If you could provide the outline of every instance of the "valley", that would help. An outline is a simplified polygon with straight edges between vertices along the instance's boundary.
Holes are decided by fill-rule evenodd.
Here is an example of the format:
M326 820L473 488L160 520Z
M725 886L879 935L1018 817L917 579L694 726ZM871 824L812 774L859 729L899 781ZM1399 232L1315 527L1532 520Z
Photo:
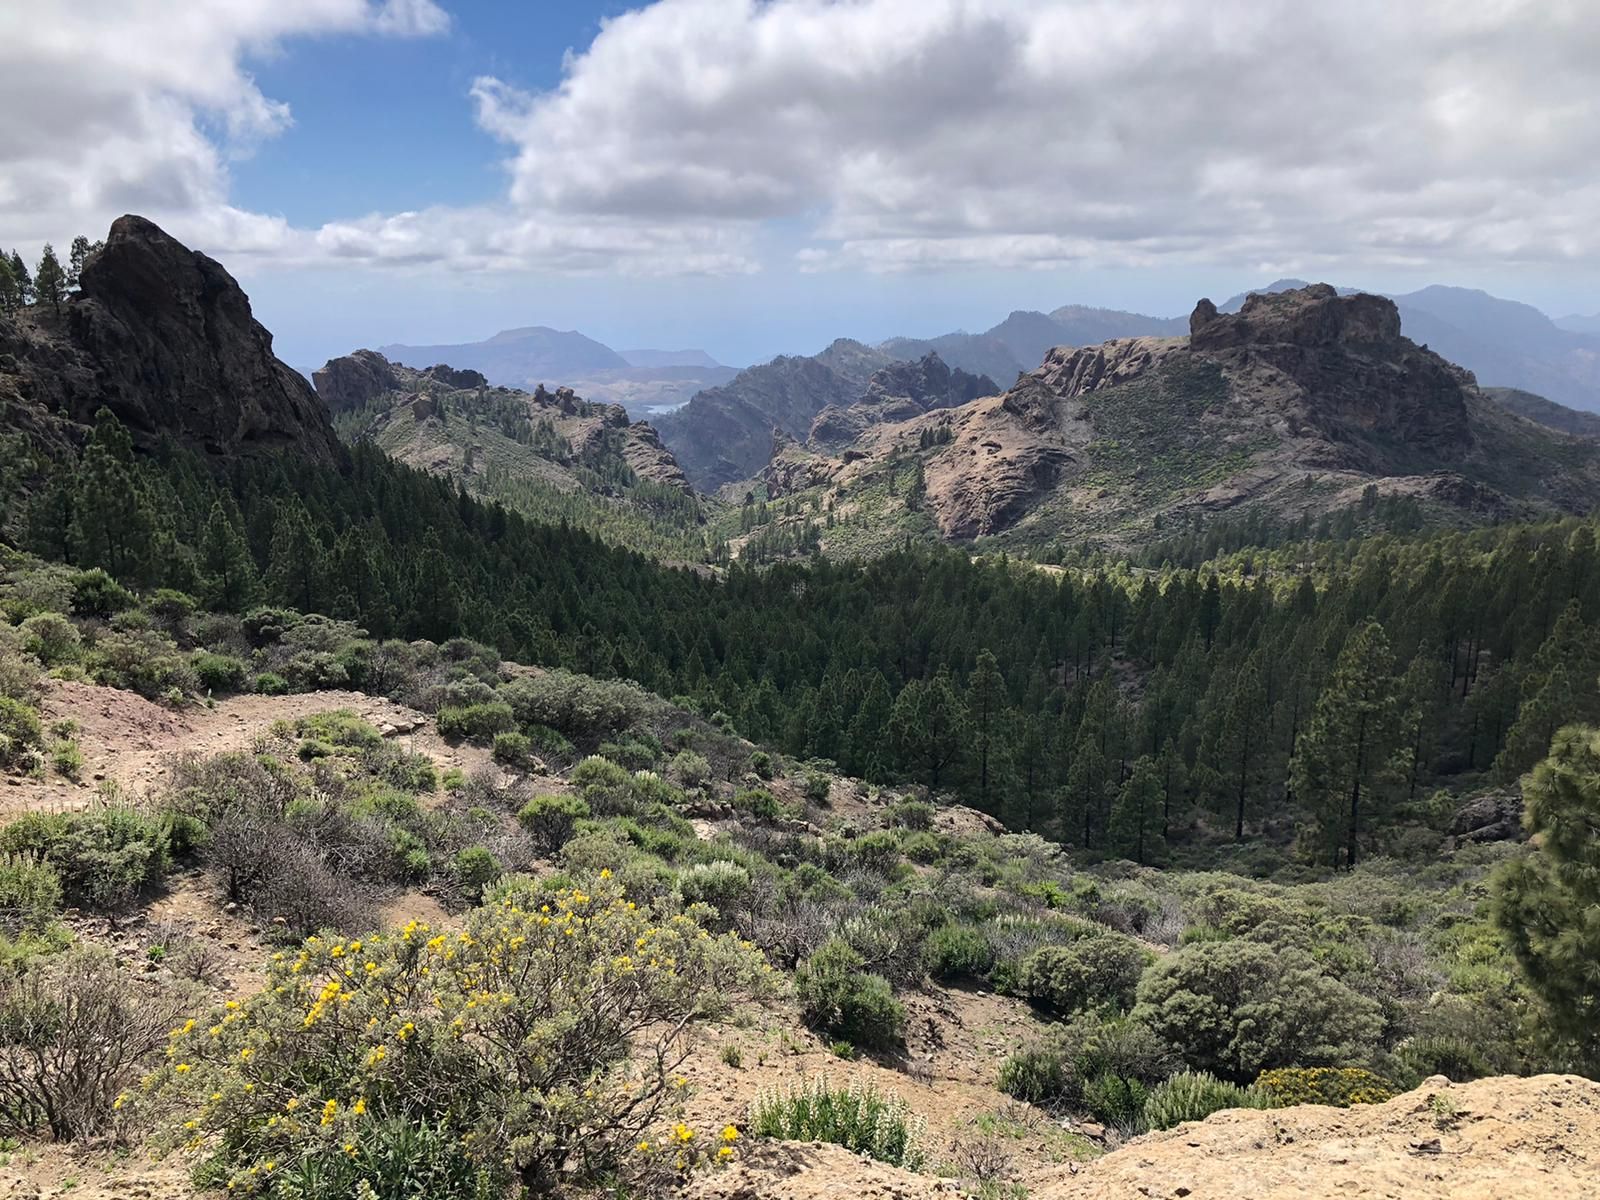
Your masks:
M118 220L62 303L0 313L0 396L8 423L0 503L0 1185L19 1197L387 1197L970 1195L986 1200L1167 1196L1584 1196L1600 1123L1587 912L1597 734L1600 450L1580 412L1497 388L1405 336L1393 301L1316 285L1197 305L1184 330L1130 328L1128 314L1061 309L1046 328L1104 330L1110 340L1052 347L1010 380L964 367L950 343L890 350L849 341L740 372L656 423L563 385L502 386L476 366L357 350L303 378L282 364L233 276L140 217ZM1017 314L993 340L1016 350L1041 327Z

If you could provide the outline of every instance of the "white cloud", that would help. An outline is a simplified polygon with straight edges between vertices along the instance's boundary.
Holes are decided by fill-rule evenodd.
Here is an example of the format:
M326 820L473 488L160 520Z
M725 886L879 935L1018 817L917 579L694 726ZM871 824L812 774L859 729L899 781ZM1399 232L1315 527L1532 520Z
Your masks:
M247 0L181 7L159 0L77 0L0 13L0 234L20 240L62 231L67 218L143 209L216 253L478 269L531 266L568 270L747 271L772 258L774 244L806 270L1193 263L1268 264L1283 270L1593 260L1600 247L1600 116L1600 6L1586 0L1346 0L1337 6L1270 0L664 0L605 22L591 46L568 56L559 87L532 94L494 76L477 79L469 95L481 126L510 147L506 194L486 206L361 215L306 231L241 209L228 191L227 156L289 127L289 109L261 93L240 63L297 35L344 31L417 36L441 33L450 18L431 0Z

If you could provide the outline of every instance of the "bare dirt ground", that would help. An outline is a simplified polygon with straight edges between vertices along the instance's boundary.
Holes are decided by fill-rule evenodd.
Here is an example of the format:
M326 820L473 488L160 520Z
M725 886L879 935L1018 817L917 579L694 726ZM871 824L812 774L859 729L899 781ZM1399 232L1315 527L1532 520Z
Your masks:
M102 784L111 783L134 797L148 795L165 781L169 757L184 752L210 754L247 749L277 722L340 709L350 709L416 753L428 754L442 770L457 766L469 773L492 762L486 749L446 743L428 715L383 698L347 691L327 691L279 696L241 695L218 701L213 706L174 710L127 691L67 681L50 681L40 708L46 724L69 718L77 723L76 739L85 762L78 782L53 775L40 779L11 775L0 786L0 821L25 811L57 811L86 807Z

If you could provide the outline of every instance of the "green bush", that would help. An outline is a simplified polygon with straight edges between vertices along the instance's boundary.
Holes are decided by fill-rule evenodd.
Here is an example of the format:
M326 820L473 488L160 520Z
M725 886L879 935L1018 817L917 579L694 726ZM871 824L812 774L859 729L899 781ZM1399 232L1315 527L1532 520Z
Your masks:
M494 735L492 747L492 755L495 760L513 767L525 766L532 758L532 742L526 735L515 731L505 731Z
M774 775L774 769L771 757L766 751L758 749L752 753L749 765L750 771L763 781L770 781Z
M894 833L886 830L877 830L859 836L850 843L850 849L857 860L866 868L885 874L890 874L900 862L901 854L899 839Z
M369 750L382 745L384 740L379 730L349 709L340 709L304 716L294 722L294 731L304 737L320 740L337 749L357 751Z
M1086 1111L1097 1121L1107 1125L1138 1129L1143 1122L1147 1091L1141 1081L1111 1072L1103 1072L1085 1083L1083 1090L1083 1104Z
M9 853L0 856L0 933L9 938L40 934L49 927L62 908L63 890L58 873L49 863L34 855Z
M694 1025L761 980L761 958L733 936L708 937L690 920L627 901L614 881L600 880L583 892L514 884L497 890L497 900L469 914L461 934L436 933L415 920L397 932L354 939L311 939L298 951L274 956L263 989L179 1030L150 1085L160 1101L176 1106L175 1128L185 1140L198 1137L214 1148L209 1179L247 1192L315 1178L321 1196L416 1195L464 1200L526 1192L653 1194L683 1156L685 1168L714 1153L715 1134L703 1138L679 1120L682 1094L673 1074ZM413 1146L402 1188L382 1171L399 1169L382 1128L405 1122L431 1131Z
M1250 940L1192 943L1159 960L1140 980L1135 1017L1178 1049L1188 1066L1240 1082L1250 1081L1263 1070L1294 1064L1326 1065L1363 1060L1373 1052L1383 1025L1378 1004L1327 975L1306 952L1293 948L1277 949Z
M747 868L723 859L705 863L696 863L680 875L678 883L679 891L686 905L700 903L711 905L726 917L731 910L748 901L751 890L751 877Z
M826 1076L803 1082L790 1089L763 1090L750 1107L749 1130L757 1136L788 1140L828 1142L907 1170L918 1171L927 1163L922 1143L927 1123L913 1114L905 1100L897 1095L880 1093L870 1084L857 1079L844 1089L835 1087Z
M797 969L794 982L805 1023L820 1034L848 1040L857 1045L877 1049L890 1049L902 1041L906 1011L894 997L886 979L862 970L865 960L841 938L830 938Z
M769 790L762 788L738 790L733 799L733 803L736 808L762 820L772 820L784 815L784 808Z
M667 768L669 775L685 788L696 789L703 787L712 780L712 769L706 757L692 750L686 749L678 752L670 761Z
M37 658L48 668L76 660L81 642L81 637L76 627L62 613L39 613L27 619L21 627L23 649Z
M983 932L973 926L950 923L942 926L932 932L924 945L924 960L928 974L938 980L975 979L984 977L994 965L995 958L994 949Z
M453 874L457 885L468 900L474 904L481 903L485 890L495 884L503 876L503 868L492 852L484 847L476 846L463 849L456 854L453 866Z
M59 814L28 813L0 831L0 851L35 856L50 864L59 876L66 903L103 911L116 911L129 905L144 888L162 879L169 865L169 835L163 823L127 807L113 806L83 812Z
M602 681L560 670L552 670L536 676L517 679L502 689L503 698L512 706L518 724L525 727L536 724L548 726L568 736L589 737L622 729L640 722L661 703L634 684L620 681Z
M72 610L76 615L104 619L133 606L133 595L102 569L95 568L75 574L71 579L72 595Z
M534 842L540 852L547 855L555 854L572 838L578 822L591 816L589 806L582 798L569 795L540 795L530 800L518 814L518 822Z
M1317 1068L1282 1068L1265 1071L1256 1079L1255 1086L1275 1108L1301 1104L1319 1104L1341 1107L1367 1103L1383 1103L1398 1094L1392 1083L1366 1069L1321 1067Z
M514 730L517 723L510 705L501 701L458 706L441 707L435 716L439 734L446 738L459 738L487 743L497 735Z
M913 831L925 831L933 828L934 808L925 802L907 799L889 809L887 816L891 823Z
M1066 1015L1105 1004L1124 1010L1133 1004L1139 982L1148 961L1148 954L1132 939L1109 933L1061 946L1046 946L1034 951L1021 962L1016 989L1022 995Z
M27 760L42 744L43 733L37 710L19 700L0 695L0 769L9 769Z
M255 676L251 686L253 692L263 695L284 695L289 693L291 689L288 681L278 674L273 672L262 672Z
M659 745L654 743L654 739L644 740L636 738L628 738L618 741L606 741L596 749L599 755L622 766L633 773L651 769L661 756Z
M1267 1099L1257 1088L1244 1087L1222 1080L1207 1072L1183 1072L1157 1085L1150 1093L1144 1105L1145 1121L1151 1130L1165 1130L1185 1122L1203 1120L1212 1113L1226 1109L1267 1107Z
M582 760L570 773L570 781L581 790L584 800L596 816L630 815L637 809L632 776L625 768L606 758L591 755Z
M84 761L79 745L72 741L63 741L53 745L50 752L52 769L59 775L68 779L77 780L81 774Z
M938 836L930 832L923 831L912 833L904 837L900 844L900 848L905 857L914 862L925 865L937 862L945 854L945 844Z
M1067 1091L1071 1077L1069 1065L1064 1055L1052 1046L1040 1044L1021 1049L1008 1056L1001 1066L997 1084L999 1090L1023 1102L1042 1104L1055 1100Z
M232 656L201 651L192 656L191 664L202 688L216 692L234 692L242 689L247 673L246 664Z

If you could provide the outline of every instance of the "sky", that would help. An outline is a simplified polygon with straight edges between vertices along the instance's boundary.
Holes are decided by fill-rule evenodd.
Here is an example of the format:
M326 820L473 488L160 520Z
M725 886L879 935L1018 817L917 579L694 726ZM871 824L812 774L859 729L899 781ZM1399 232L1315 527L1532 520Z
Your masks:
M26 254L139 211L238 276L286 360L305 369L364 344L464 342L530 323L578 329L617 348L703 348L733 366L820 348L838 335L869 339L988 328L1012 310L1082 303L1172 315L1288 274L1397 293L1435 282L1482 288L1559 314L1600 312L1600 9L1595 0L1206 0L660 0L646 5L565 0L0 0L0 244Z

